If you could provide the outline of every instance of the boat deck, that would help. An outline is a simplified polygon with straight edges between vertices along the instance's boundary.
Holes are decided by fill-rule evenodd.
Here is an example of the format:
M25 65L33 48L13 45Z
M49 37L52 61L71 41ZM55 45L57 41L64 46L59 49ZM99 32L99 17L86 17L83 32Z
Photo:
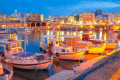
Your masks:
M29 57L35 54L36 53L28 52L18 52L20 53L13 54L13 56L22 57Z

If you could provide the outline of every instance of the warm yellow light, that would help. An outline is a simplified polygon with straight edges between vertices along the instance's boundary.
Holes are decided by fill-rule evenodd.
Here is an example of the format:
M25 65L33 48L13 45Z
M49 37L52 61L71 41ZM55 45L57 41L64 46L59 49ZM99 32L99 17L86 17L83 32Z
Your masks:
M92 28L94 26L90 25L89 28Z
M47 34L48 35L50 35L50 31L48 29Z
M104 36L104 40L107 41L107 34L105 32Z
M58 29L60 26L57 26Z
M48 29L50 29L50 26L48 26Z
M102 40L102 31L100 31L99 39Z
M61 23L59 24L64 24L64 20L59 22Z
M83 28L83 25L81 25L80 28Z
M89 33L92 33L94 31L89 31Z
M120 27L115 25L111 27L113 28L112 29L118 30L119 28Z

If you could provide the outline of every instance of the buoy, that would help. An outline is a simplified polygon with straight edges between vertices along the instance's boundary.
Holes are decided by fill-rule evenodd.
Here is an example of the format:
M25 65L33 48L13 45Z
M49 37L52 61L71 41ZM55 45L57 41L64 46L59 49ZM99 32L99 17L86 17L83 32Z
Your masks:
M59 57L61 55L58 53L56 53L56 56Z

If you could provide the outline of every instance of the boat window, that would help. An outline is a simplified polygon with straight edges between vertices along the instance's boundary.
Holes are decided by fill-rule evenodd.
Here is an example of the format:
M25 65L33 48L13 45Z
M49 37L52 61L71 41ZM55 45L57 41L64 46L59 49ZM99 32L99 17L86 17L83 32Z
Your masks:
M62 52L65 52L65 49L62 49Z
M12 44L12 48L15 48L16 46L16 44Z
M20 47L20 43L19 44L18 42L17 47Z

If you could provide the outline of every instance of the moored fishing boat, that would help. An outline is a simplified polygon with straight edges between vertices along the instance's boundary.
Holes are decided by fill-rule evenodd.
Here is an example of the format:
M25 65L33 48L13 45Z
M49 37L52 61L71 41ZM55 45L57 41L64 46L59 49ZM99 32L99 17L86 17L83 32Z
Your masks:
M116 47L117 43L117 41L113 42L110 42L110 41L106 43L106 48L104 49L114 49Z
M104 43L100 45L99 43L97 47L91 47L87 49L88 53L98 54L99 53L103 53L106 47L106 43Z
M99 44L106 43L106 45L105 49L114 49L115 48L117 44L117 40L114 42L111 41L113 40L110 40L107 42L103 40L97 39L95 39L93 33L81 33L82 35L82 39L86 41L91 41L92 43Z
M47 44L44 43L46 42L40 41L40 50L44 52L50 51L49 52L49 53L53 53L53 56L58 58L58 59L73 60L79 60L83 59L85 55L84 56L85 49L82 50L81 48L78 53L78 49L76 47L76 49L71 46L67 46L63 43L65 42L62 42L62 39L58 38L60 39L56 38L50 38L49 41L49 43ZM43 35L45 36L40 36L45 38L48 37L55 37L55 35L49 36L51 35Z
M11 63L13 67L19 68L22 69L50 69L51 66L53 61L47 54L43 54L28 52L24 51L21 45L22 45L22 43L23 41L25 45L25 40L21 40L9 39L3 39L1 40L0 41L0 45L4 47L4 54L5 60L7 63Z

